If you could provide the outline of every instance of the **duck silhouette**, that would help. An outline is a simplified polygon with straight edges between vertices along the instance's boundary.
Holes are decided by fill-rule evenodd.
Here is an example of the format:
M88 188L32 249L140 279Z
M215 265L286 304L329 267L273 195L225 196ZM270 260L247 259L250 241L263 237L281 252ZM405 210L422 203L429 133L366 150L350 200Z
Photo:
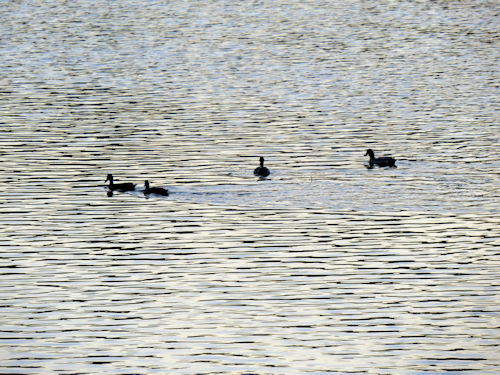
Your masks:
M168 196L169 194L168 190L160 187L150 187L149 181L147 180L145 180L144 185L145 186L144 193L145 195L154 194L165 196Z
M391 157L383 157L375 158L374 152L372 149L368 149L366 152L365 156L369 156L370 157L369 162L369 166L366 167L371 170L374 166L383 167L390 167L397 168L395 164L396 161L397 160Z
M265 177L269 176L270 172L270 170L266 167L264 165L264 157L260 157L260 166L256 168L255 167L254 174L256 176Z
M105 182L109 182L109 183L108 187L110 191L118 190L119 191L134 191L135 189L135 184L131 183L120 183L114 184L114 179L112 174L108 174L106 179Z

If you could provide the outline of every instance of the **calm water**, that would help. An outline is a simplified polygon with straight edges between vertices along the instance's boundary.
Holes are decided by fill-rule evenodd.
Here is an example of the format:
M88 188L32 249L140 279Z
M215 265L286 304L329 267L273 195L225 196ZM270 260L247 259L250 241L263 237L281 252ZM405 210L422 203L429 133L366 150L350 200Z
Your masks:
M500 10L497 1L317 1L229 2L217 1L18 1L3 2L0 8L0 223L0 373L19 374L347 374L409 374L442 373L497 374L500 370L500 197L499 120ZM366 149L396 157L398 168L366 170ZM137 182L138 191L107 196L103 181L112 172L117 182ZM145 179L171 190L170 197L144 197L140 189ZM261 182L251 174L262 154L273 174Z

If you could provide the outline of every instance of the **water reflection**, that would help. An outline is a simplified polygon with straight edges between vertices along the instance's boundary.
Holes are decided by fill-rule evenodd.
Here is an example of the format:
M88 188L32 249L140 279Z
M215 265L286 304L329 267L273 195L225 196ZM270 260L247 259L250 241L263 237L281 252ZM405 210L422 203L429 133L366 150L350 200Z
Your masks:
M2 54L0 206L0 303L2 307L1 371L11 373L342 373L455 372L494 373L498 365L498 251L500 234L496 108L496 81L492 3L486 2L363 2L211 3L126 1L117 3L8 3L2 8L4 22L0 25L7 53ZM396 157L398 169L365 169L367 148ZM109 173L138 185L136 190L124 193L105 189L102 178ZM141 182L147 179L168 186L170 197L144 196ZM264 182L253 175L257 155L264 155L273 172Z

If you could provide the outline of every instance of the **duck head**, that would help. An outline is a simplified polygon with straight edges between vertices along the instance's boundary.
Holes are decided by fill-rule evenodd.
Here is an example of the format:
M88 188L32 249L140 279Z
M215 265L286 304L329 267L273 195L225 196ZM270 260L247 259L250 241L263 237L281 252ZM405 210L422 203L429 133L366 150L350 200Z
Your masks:
M106 179L105 182L106 182L110 181L108 182L113 183L113 178L112 174L108 174Z
M368 149L365 154L366 157L367 155L370 156L371 159L375 158L374 157L374 153L372 149Z
M146 190L149 189L150 185L149 186L149 182L150 181L146 180L145 179L144 184Z

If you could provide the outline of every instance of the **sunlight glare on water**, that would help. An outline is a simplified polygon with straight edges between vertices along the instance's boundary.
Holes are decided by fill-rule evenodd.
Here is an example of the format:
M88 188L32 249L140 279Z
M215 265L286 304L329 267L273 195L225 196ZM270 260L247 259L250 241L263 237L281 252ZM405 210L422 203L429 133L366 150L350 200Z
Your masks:
M456 373L495 374L499 367L499 247L498 5L491 1L410 1L142 2L127 0L113 3L16 1L2 5L0 75L0 240L1 372L22 374L225 373L266 374ZM367 168L366 149L397 159L397 168ZM136 191L107 193L104 179L111 172L117 183L134 182ZM170 189L170 196L143 195L144 181ZM262 181L252 175L262 155L272 174Z

